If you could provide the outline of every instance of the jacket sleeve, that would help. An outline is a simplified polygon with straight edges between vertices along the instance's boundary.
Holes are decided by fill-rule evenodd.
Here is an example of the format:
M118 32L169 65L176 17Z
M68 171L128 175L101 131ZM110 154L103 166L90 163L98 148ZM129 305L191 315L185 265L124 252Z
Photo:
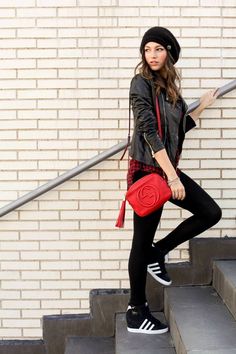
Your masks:
M196 127L196 124L192 117L189 115L186 116L185 132L186 133L193 128Z
M192 128L196 127L196 124L192 117L188 114L185 114L184 121L184 133L186 133L192 129ZM183 101L184 107L185 112L187 112L188 108L188 106L184 99Z
M141 76L137 74L131 81L130 91L130 95L133 112L135 121L136 129L143 134L144 138L154 153L155 153L165 148L158 134L157 129L157 119L155 115L154 110L152 98L152 90L151 86L148 81Z

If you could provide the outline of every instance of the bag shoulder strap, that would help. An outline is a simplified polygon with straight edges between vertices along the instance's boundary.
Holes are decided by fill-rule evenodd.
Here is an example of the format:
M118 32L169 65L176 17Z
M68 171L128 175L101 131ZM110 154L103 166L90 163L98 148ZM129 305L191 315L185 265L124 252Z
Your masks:
M120 159L121 160L123 159L130 144L131 138L131 133L130 135L131 129L131 96L129 92L129 119L128 132L127 143L125 147L124 151Z
M158 131L161 141L163 136L162 133L162 128L161 123L160 110L159 105L158 98L156 95L156 114L158 127Z

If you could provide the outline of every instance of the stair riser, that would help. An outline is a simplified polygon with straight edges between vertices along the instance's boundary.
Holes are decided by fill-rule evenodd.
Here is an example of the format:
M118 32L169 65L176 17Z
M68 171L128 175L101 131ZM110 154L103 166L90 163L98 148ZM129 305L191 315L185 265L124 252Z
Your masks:
M30 341L17 341L11 340L13 341L1 341L0 344L0 354L46 354L46 350L43 341L39 340L40 341L35 340L30 343Z
M90 318L86 319L79 319L81 318L76 316L73 318L67 318L59 315L57 319L52 320L46 316L44 318L43 328L45 344L46 344L47 354L64 354L65 348L65 343L67 336L88 336L92 335L91 328L91 323Z
M176 323L173 312L172 311L170 306L169 305L168 296L165 292L164 307L165 316L169 325L170 331L170 332L175 348L177 354L187 354L187 352L181 339L180 333L179 333L177 324Z
M66 343L66 345L65 354L114 354L115 352L115 347L114 338L100 337L81 337L77 336L79 337L68 337Z

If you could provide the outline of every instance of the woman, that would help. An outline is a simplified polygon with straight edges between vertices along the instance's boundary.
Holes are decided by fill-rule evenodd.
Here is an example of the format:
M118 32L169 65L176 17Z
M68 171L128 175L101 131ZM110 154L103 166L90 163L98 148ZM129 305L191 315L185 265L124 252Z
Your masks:
M191 216L180 224L164 238L153 244L153 240L162 214L162 208L145 217L140 217L134 212L134 232L132 246L129 261L129 272L131 292L129 304L126 315L128 331L132 332L152 334L168 332L168 327L151 315L148 306L145 292L147 272L157 281L164 285L171 285L171 280L165 269L165 255L182 243L210 228L221 219L221 210L215 202L200 186L184 173L177 168L178 162L182 149L185 133L194 127L196 121L203 110L214 102L217 95L216 90L212 90L204 94L200 99L200 104L190 115L186 114L187 106L181 96L178 84L180 80L174 65L179 58L180 48L178 41L168 29L161 27L152 27L144 34L140 48L142 60L138 65L139 73L135 75L131 82L130 94L135 123L130 152L131 159L128 174L128 187L134 182L148 173L153 172L165 174L172 193L170 202L191 212ZM162 141L157 133L156 106L156 97L157 95L160 111L163 136Z

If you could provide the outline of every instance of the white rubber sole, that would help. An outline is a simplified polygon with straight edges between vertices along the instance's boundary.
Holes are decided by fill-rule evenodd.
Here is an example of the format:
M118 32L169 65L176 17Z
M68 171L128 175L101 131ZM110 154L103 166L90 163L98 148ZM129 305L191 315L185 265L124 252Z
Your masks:
M155 330L151 330L139 329L131 328L127 327L127 330L132 333L136 333L149 334L162 334L168 332L168 327L163 329Z
M150 265L148 265L147 268L148 273L157 281L163 285L164 285L168 286L172 284L172 280L169 281L169 282L159 277L158 276L158 275L153 272L153 270L148 266L152 266Z

